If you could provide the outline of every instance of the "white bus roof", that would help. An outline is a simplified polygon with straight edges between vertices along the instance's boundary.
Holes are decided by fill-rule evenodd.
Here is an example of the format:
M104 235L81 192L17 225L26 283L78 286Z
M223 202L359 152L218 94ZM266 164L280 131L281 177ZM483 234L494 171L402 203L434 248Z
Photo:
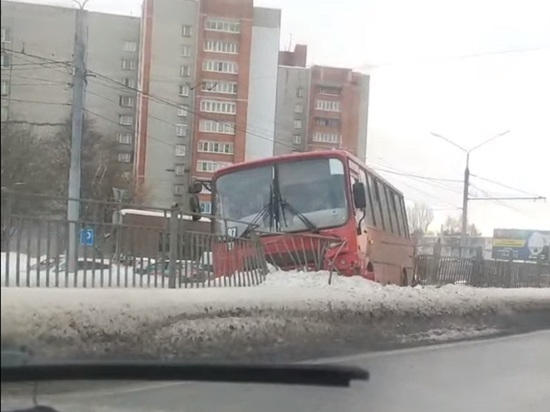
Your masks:
M121 216L130 215L148 216L153 217L170 218L171 214L169 211L165 212L155 211L151 211L135 209L121 209ZM181 220L192 220L192 216L188 215L181 215ZM202 216L199 222L211 222L211 219Z

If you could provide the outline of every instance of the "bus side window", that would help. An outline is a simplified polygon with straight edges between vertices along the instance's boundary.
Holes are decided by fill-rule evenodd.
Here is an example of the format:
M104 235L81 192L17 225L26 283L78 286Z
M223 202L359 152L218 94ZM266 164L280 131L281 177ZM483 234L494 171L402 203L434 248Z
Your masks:
M376 222L378 223L377 227L381 229L386 230L386 220L382 212L382 205L379 185L377 180L370 175L369 176L369 186L374 187L373 206L375 217Z
M409 228L408 219L405 206L404 199L402 196L399 196L399 202L400 212L403 220L404 228L404 233L406 238L410 238L410 233Z
M392 222L390 210L386 193L386 186L382 182L378 182L380 189L380 195L382 207L382 212L384 217L384 221L386 224L386 231L393 233L395 233L393 226L393 222Z
M404 235L402 217L400 213L400 208L397 207L398 203L396 201L397 195L392 189L388 188L388 192L390 208L392 216L394 223L394 228L399 235L402 236Z
M373 196L372 182L369 181L368 176L365 170L361 170L361 181L365 184L366 201L367 205L366 216L367 225L372 227L376 227L376 221L374 213L373 202L372 198Z

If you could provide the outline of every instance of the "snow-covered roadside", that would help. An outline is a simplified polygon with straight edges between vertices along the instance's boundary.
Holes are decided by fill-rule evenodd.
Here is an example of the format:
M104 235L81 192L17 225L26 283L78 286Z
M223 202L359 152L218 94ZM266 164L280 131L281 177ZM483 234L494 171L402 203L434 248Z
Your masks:
M536 311L550 313L550 289L477 289L461 285L405 288L394 286L384 286L358 278L333 277L332 285L328 285L328 272L308 273L276 272L269 275L261 286L250 288L213 288L188 290L3 288L1 298L2 340L28 344L48 355L140 353L155 356L212 356L217 353L227 356L249 354L266 345L288 347L299 345L328 345L336 342L363 339L401 339L403 334L420 335L434 329L447 329L451 324L485 329L495 327L486 319Z

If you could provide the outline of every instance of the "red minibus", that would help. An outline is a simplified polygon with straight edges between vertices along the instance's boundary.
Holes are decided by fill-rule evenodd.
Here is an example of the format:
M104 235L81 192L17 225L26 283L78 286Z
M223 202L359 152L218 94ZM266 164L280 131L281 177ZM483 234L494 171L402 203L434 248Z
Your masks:
M279 156L238 164L218 170L212 180L213 231L236 240L254 235L260 237L268 262L283 269L300 269L305 267L335 271L344 276L359 276L385 284L410 285L412 281L413 261L413 243L410 237L403 194L374 171L348 152L337 150L328 150ZM225 261L230 257L221 255L230 250L224 247L215 252L214 261Z

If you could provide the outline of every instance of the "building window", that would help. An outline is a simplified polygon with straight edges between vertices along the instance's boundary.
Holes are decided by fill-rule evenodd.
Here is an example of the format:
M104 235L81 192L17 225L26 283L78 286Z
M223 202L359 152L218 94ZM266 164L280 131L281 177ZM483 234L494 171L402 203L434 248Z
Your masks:
M341 94L341 88L338 87L322 86L320 88L319 86L318 92L319 94L330 95L336 96Z
M134 122L134 119L132 115L119 115L119 124L121 125L128 126L132 126Z
M198 146L198 152L209 153L229 154L232 155L233 153L233 143L226 142L204 141L199 141Z
M211 202L207 201L200 201L200 205L201 213L204 214L211 214L212 210L211 206Z
M183 77L189 77L191 74L191 67L188 65L184 65L180 66L180 76Z
M9 43L11 42L11 38L9 29L5 28L1 28L1 43Z
M176 127L176 136L181 137L187 137L188 133L188 126L185 124L177 124Z
M9 86L8 82L2 81L1 84L1 92L0 94L3 96L5 96L9 94Z
M227 82L219 81L207 80L202 82L201 86L201 90L205 92L217 93L224 94L237 94L238 88L236 82Z
M186 146L184 145L175 145L175 156L180 157L184 157L186 154Z
M203 71L214 72L233 74L238 74L237 66L237 62L227 61L207 60L203 62Z
M1 55L1 60L0 65L2 69L8 69L10 66L11 59L10 58L11 56L7 54L3 53Z
M119 96L119 102L120 106L125 107L127 107L131 108L135 106L135 100L134 96Z
M327 127L325 126L332 127L339 127L341 123L339 119L320 118L316 118L315 121L315 122L317 125Z
M315 109L318 110L336 112L340 112L340 108L341 106L339 101L315 100Z
M173 194L177 196L182 196L184 193L184 185L178 184L177 184L173 186Z
M294 111L296 113L303 113L304 106L303 105L298 103L299 104L295 104Z
M136 61L134 60L126 59L122 59L121 62L121 66L122 70L135 70L136 68Z
M183 25L182 28L182 37L192 37L192 26L190 25Z
M189 96L190 89L188 85L179 85L179 93L178 91L179 96Z
M124 132L118 132L117 135L117 139L120 144L124 144L128 145L132 143L132 136L130 133Z
M125 41L123 47L123 51L128 52L136 52L137 50L137 43L132 41Z
M313 137L313 142L318 142L336 144L340 142L340 135L338 134L326 133L315 133Z
M177 164L176 166L175 164L174 171L175 175L180 176L181 176L185 175L186 169L184 164Z
M181 49L181 53L182 57L190 57L191 55L191 46L187 45L182 45Z
M231 42L216 40L207 40L204 45L204 51L210 52L236 54L238 53L238 44L235 42Z
M300 120L294 120L294 129L302 129L303 122Z
M294 135L292 141L294 145L300 145L302 140L302 136L300 135Z
M240 33L240 22L232 20L214 19L207 19L205 22L205 30L214 31L218 31L232 33Z
M134 89L136 88L136 80L132 78L124 78L122 82L126 87Z
M130 163L131 161L131 153L118 153L118 161L121 163Z
M222 122L211 120L200 120L199 127L199 132L212 133L229 134L233 135L235 132L235 124L231 122Z
M187 117L188 115L189 106L187 105L181 105L181 106L177 108L177 116L180 117Z
M300 87L296 89L296 96L301 98L305 97L305 89L301 87Z
M221 162L205 160L199 160L197 163L197 171L201 172L212 173L213 173L222 168L230 166L233 163L225 162Z
M236 103L234 102L223 101L209 100L202 100L200 108L202 112L212 113L231 114L236 114Z

